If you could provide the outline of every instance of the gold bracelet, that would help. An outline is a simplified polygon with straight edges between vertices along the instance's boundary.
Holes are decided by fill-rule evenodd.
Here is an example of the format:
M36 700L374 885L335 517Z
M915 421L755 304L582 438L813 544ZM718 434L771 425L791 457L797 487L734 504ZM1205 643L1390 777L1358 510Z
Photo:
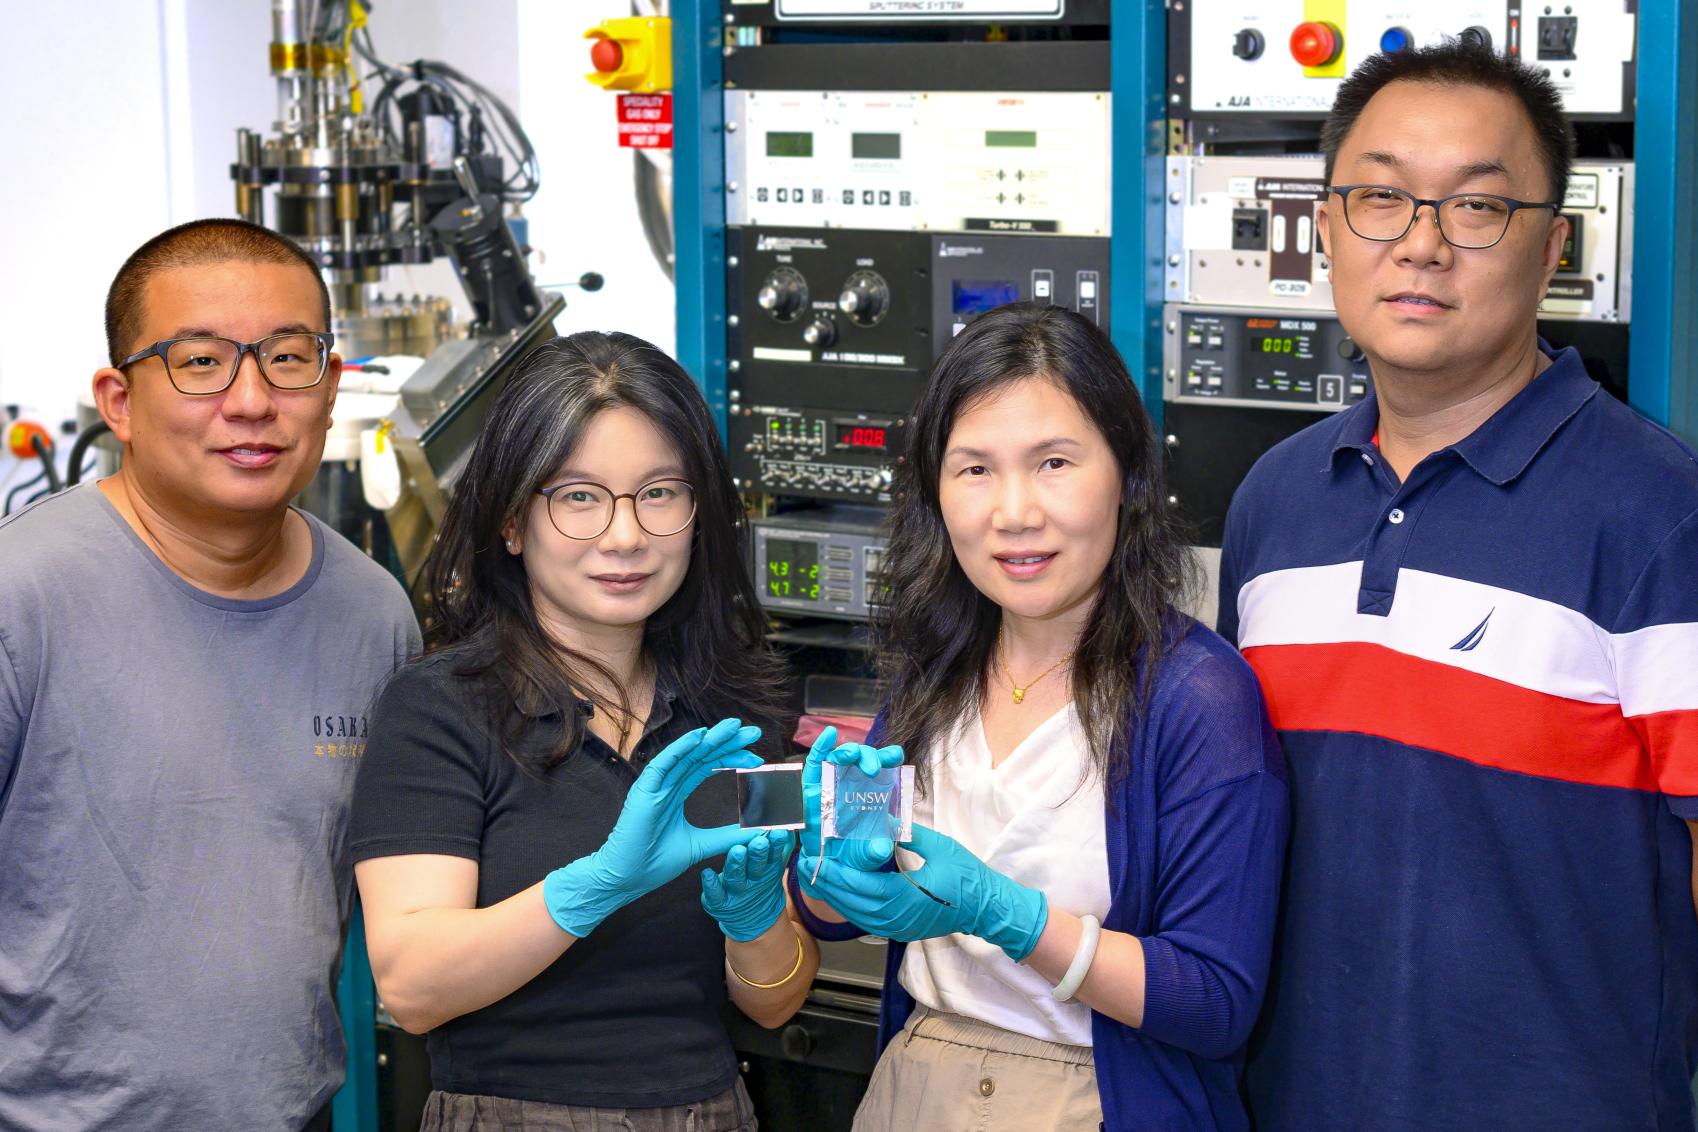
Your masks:
M798 951L795 964L789 973L776 982L762 983L755 982L742 975L731 962L728 954L726 958L726 965L733 975L746 985L755 989L772 989L788 983L799 971L804 961L805 953L800 932L796 930L795 935ZM792 920L793 931L795 926Z

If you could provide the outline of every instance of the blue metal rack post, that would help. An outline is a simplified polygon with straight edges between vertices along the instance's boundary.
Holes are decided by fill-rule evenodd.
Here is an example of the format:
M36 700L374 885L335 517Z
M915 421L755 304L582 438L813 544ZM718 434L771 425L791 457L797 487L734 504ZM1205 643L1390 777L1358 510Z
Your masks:
M375 988L367 951L361 911L356 899L352 912L343 951L343 961L337 989L338 1001L346 1044L346 1080L332 1102L332 1121L335 1132L376 1132L378 1125L376 1069Z
M1159 428L1162 411L1161 335L1164 163L1166 148L1166 10L1161 0L1114 0L1111 9L1112 184L1110 274L1115 297L1110 314L1110 334L1132 370L1148 409Z
M700 385L723 438L726 433L727 396L724 235L725 209L722 74L722 53L726 45L715 0L674 0L672 7L673 63L673 134L674 265L677 323L677 359Z
M1632 325L1629 360L1629 399L1636 409L1680 434L1689 443L1698 444L1698 255L1698 147L1692 135L1694 111L1698 109L1698 77L1689 61L1698 57L1698 8L1688 0L1659 0L1639 5L1636 120L1634 156L1636 181Z

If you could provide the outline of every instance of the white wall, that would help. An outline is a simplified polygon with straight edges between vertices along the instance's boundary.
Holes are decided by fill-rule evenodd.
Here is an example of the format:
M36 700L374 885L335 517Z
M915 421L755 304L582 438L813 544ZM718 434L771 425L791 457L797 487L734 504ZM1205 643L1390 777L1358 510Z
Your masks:
M93 0L70 8L49 4L7 5L7 57L0 69L0 104L8 107L5 130L6 170L0 178L0 403L19 403L40 410L49 426L71 413L76 395L103 361L102 306L107 285L125 255L169 221L170 166L165 128L161 14L158 4L119 0Z
M228 175L238 126L271 133L277 100L268 64L270 0L86 0L72 9L42 4L7 5L6 29L12 49L0 71L0 103L15 108L5 128L9 168L0 180L0 404L19 403L49 426L69 416L104 357L102 303L111 278L130 251L164 228L196 217L233 214L233 190ZM674 341L672 288L646 248L632 195L632 156L616 144L613 97L588 83L586 27L630 12L628 3L590 0L390 0L373 13L371 29L376 52L391 64L422 56L445 61L489 87L515 108L539 151L543 189L525 211L542 261L532 263L540 282L559 285L595 269L608 281L597 295L569 289L560 330L621 328L671 349ZM446 263L392 273L394 289L462 296Z

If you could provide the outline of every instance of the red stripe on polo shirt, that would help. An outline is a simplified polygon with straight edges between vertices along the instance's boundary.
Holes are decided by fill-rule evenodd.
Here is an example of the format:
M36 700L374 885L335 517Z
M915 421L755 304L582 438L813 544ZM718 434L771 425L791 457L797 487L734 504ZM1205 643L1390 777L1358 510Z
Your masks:
M1664 711L1631 717L1627 719L1651 754L1655 776L1663 793L1678 796L1698 796L1698 709Z
M1479 765L1571 782L1655 792L1698 793L1673 789L1674 783L1658 781L1638 734L1614 703L1590 703L1532 690L1466 670L1410 656L1377 644L1351 643L1251 646L1243 654L1260 677L1274 726L1280 730L1362 733L1447 754ZM1698 716L1698 712L1659 713Z

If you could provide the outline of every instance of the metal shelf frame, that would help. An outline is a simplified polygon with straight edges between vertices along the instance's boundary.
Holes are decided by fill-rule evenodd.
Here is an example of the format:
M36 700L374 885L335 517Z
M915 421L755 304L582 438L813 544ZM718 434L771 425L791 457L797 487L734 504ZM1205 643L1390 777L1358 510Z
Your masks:
M1698 71L1680 66L1680 60L1698 58L1698 2L1639 4L1637 80L1634 320L1630 339L1629 400L1642 413L1698 445L1698 138L1694 137L1692 108L1698 107ZM1112 0L1110 7L1115 188L1112 209L1111 272L1117 286L1109 327L1159 424L1161 411L1162 160L1166 147L1166 5L1160 0ZM734 51L715 0L674 0L673 8L675 233L679 360L701 385L723 434L726 413L723 72L725 54Z

